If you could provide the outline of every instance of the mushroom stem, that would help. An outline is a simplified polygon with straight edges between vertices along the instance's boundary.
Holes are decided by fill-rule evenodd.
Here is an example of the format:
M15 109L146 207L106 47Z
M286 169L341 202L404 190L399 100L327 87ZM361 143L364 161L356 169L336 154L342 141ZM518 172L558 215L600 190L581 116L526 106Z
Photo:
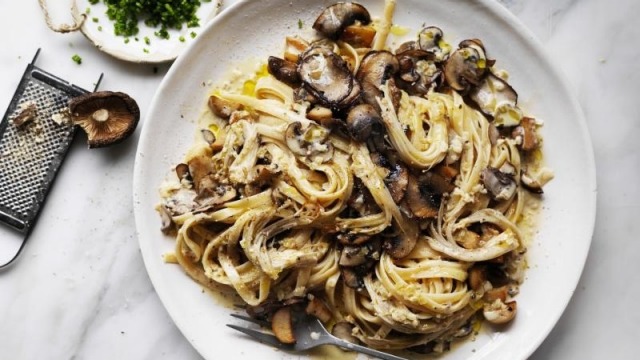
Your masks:
M92 115L92 119L99 122L104 122L108 120L109 118L109 111L105 109L97 109Z

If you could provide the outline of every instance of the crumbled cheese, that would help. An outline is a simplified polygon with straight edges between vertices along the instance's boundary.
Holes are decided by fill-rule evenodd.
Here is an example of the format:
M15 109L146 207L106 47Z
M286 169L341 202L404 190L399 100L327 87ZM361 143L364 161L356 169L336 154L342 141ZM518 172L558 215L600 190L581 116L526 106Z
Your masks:
M311 332L310 335L311 339L316 340L318 340L320 337L320 333L318 332Z

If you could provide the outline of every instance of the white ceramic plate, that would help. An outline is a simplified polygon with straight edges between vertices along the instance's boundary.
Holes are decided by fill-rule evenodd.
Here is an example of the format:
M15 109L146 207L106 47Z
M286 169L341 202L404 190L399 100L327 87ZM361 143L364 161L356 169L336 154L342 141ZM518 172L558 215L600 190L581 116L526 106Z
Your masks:
M190 28L185 25L181 30L169 29L169 39L162 39L153 34L159 29L145 26L142 20L139 21L139 34L130 37L116 36L113 29L113 23L106 15L107 5L102 1L92 5L86 0L75 0L72 11L77 19L80 14L86 14L87 18L80 30L97 48L121 60L138 63L160 63L174 60L200 33L209 21L217 14L222 2L221 0L212 0L208 2L202 2L196 13L199 20L199 26ZM150 39L147 43L144 38Z
M531 354L551 330L569 301L578 282L590 244L595 216L596 183L593 154L587 129L580 109L540 45L515 17L495 2L488 0L441 1L437 0L398 0L394 22L412 28L409 36L413 37L424 23L441 27L448 41L454 44L465 38L481 38L487 47L489 56L498 59L497 67L510 71L510 82L519 93L521 105L530 113L545 121L543 131L547 165L554 169L557 177L545 187L543 216L538 234L529 251L530 270L518 296L518 315L515 321L502 331L483 331L475 341L467 341L445 355L443 359L523 359ZM220 79L233 64L251 57L266 59L269 54L281 54L284 36L307 31L321 10L333 1L302 0L241 1L218 16L174 64L158 90L145 121L135 164L134 187L134 207L140 246L149 275L164 305L184 335L205 358L213 360L232 355L234 359L278 359L295 357L254 342L224 326L230 320L228 308L222 307L176 266L164 264L160 255L173 248L173 240L159 232L160 222L154 208L159 200L157 189L176 163L181 161L195 134L195 120L205 107L209 80ZM373 16L382 13L383 1L362 0ZM304 25L302 30L297 29L299 19Z

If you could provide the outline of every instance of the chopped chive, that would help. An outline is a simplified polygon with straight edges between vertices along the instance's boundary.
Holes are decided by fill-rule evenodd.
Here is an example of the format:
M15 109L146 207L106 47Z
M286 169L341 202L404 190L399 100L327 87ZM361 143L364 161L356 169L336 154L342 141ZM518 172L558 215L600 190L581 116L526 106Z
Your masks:
M78 54L74 54L71 59L76 63L79 65L82 63L82 59Z

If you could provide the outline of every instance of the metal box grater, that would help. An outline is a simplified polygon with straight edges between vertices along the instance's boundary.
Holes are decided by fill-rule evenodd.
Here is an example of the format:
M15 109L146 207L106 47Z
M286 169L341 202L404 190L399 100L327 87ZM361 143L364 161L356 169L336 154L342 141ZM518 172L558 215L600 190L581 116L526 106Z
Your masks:
M76 127L69 122L55 121L53 117L64 113L71 98L87 93L87 91L69 83L35 66L39 51L27 67L4 116L0 124L0 222L5 223L24 235L23 242L18 253L22 249L35 222L49 190L73 140L76 133ZM21 107L27 104L36 104L36 114L32 121L21 128L12 124L15 117L22 111ZM96 87L100 86L101 75Z

